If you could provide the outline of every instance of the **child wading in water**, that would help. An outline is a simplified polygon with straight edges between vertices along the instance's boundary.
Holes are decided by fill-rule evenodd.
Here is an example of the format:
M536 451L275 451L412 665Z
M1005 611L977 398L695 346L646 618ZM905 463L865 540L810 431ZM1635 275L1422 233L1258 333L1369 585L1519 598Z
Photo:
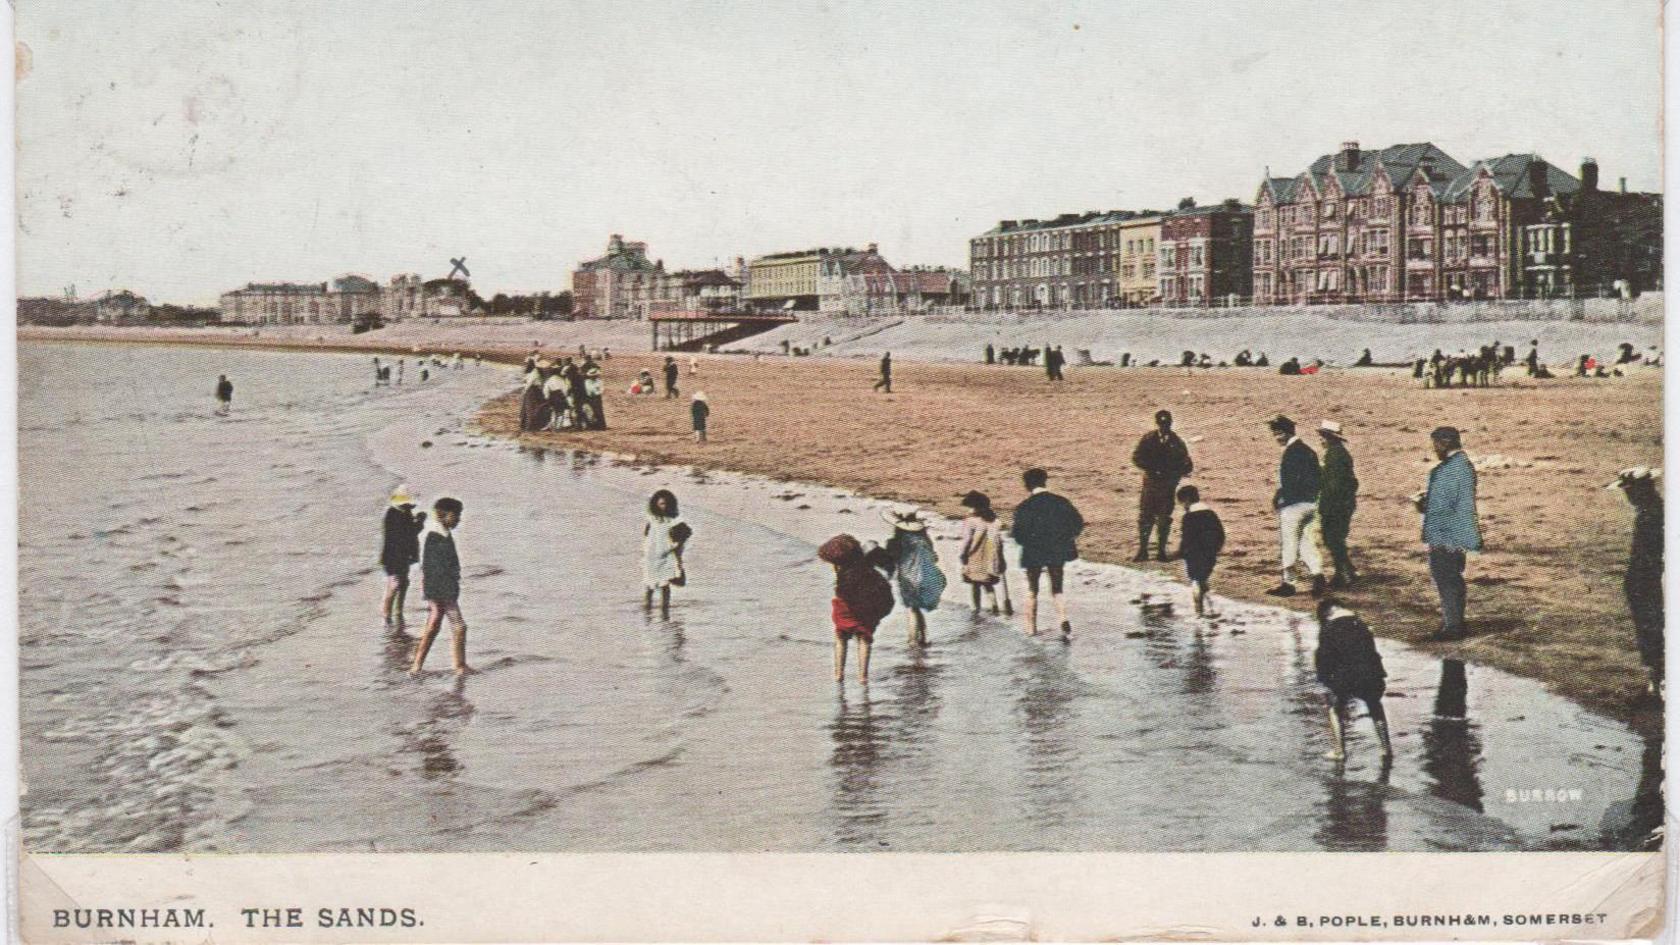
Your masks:
M961 503L972 511L964 521L961 543L962 578L971 588L974 610L981 610L982 590L990 602L990 612L995 615L1000 613L997 595L997 588L1005 573L1001 524L986 494L970 490Z
M686 543L693 531L679 516L678 501L672 492L661 488L651 496L644 525L643 537L645 608L652 608L654 592L659 591L662 616L669 616L671 586L685 586L686 577L681 556Z
M1203 503L1196 485L1184 485L1177 490L1175 497L1185 511L1181 526L1181 542L1178 555L1185 563L1187 578L1191 582L1195 612L1199 616L1212 616L1208 601L1210 577L1225 539L1225 534L1221 521L1213 510Z
M1385 691L1386 672L1369 628L1362 619L1328 597L1318 603L1317 612L1320 628L1315 664L1317 678L1328 689L1327 700L1333 747L1324 757L1337 762L1345 759L1345 711L1352 698L1364 702L1381 743L1382 761L1386 765L1392 761L1393 754L1387 722L1381 699Z
M901 514L887 510L882 513L884 519L894 526L894 531L884 547L883 563L889 574L895 575L900 601L908 610L909 640L910 645L925 645L927 641L925 612L937 609L947 582L938 565L936 550L925 531L925 524L914 510Z
M383 542L381 556L381 564L387 576L387 587L382 602L382 613L386 626L401 629L403 625L403 611L409 583L410 568L419 558L419 536L426 519L426 513L414 511L415 504L406 486L399 486L392 495L383 522Z
M691 416L693 429L697 442L702 443L707 442L707 426L709 415L709 406L704 392L696 392L693 396L691 407Z
M452 627L454 672L459 676L469 672L465 648L467 628L459 606L460 582L460 566L452 531L460 522L464 508L462 502L445 496L434 503L431 519L427 524L421 555L421 570L424 596L431 607L423 634L418 644L410 672L416 674L421 671L430 648L446 617Z
M876 627L894 607L892 590L883 576L869 563L859 542L849 534L838 534L819 547L818 558L833 565L836 574L835 595L832 601L832 617L835 633L834 666L836 682L842 681L848 643L855 636L858 640L858 680L867 684L871 645Z

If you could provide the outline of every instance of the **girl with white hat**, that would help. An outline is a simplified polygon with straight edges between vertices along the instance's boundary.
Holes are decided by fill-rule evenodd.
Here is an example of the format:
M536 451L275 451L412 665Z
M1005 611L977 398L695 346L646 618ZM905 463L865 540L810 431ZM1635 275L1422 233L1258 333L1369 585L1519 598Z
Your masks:
M381 564L387 576L387 585L381 607L382 616L387 627L401 629L403 625L403 609L409 582L409 570L419 557L419 535L424 525L426 516L424 512L414 512L415 503L405 484L393 491L383 521L383 545L381 555Z

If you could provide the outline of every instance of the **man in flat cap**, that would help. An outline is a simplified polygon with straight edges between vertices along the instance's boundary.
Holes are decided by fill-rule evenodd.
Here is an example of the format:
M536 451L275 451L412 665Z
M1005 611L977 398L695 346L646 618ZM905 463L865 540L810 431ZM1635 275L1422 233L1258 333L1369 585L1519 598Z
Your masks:
M1296 435L1296 425L1292 419L1279 415L1267 423L1278 443L1284 447L1279 470L1279 487L1274 496L1274 506L1279 518L1282 567L1282 579L1279 585L1266 592L1273 596L1291 596L1296 593L1295 580L1297 565L1304 564L1310 577L1313 596L1320 596L1326 591L1326 586L1315 528L1320 488L1320 464L1316 452Z
M1609 488L1620 489L1636 513L1628 565L1624 580L1624 593L1635 625L1637 642L1642 660L1650 675L1648 695L1661 699L1664 676L1664 642L1663 547L1664 502L1655 482L1661 471L1641 466L1622 470Z
M1143 435L1134 450L1132 462L1143 474L1139 500L1138 547L1133 561L1148 561L1149 538L1152 531L1156 534L1156 556L1158 560L1167 560L1167 545L1172 519L1176 491L1182 478L1193 471L1193 463L1185 443L1173 429L1173 416L1165 409L1155 412L1156 428Z
M1431 432L1432 447L1439 462L1429 473L1426 489L1413 498L1417 508L1423 514L1422 539L1428 547L1430 571L1441 601L1442 625L1432 639L1439 641L1462 640L1465 636L1466 585L1464 575L1467 552L1483 550L1476 505L1476 472L1462 446L1460 431L1452 426L1441 426Z

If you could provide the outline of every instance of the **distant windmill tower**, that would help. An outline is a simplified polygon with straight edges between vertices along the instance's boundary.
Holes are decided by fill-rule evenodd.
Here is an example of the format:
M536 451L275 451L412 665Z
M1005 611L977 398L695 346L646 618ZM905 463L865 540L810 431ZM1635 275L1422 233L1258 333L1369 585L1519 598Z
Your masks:
M470 280L470 274L465 264L466 260L465 256L457 258L451 258L452 268L447 278L453 280L457 272L460 274L463 280Z

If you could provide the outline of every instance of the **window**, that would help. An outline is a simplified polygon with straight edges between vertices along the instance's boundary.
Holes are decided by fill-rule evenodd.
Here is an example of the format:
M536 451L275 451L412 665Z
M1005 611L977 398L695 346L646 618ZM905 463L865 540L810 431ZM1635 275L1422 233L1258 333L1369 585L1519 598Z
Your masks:
M1191 246L1190 266L1199 268L1203 266L1204 262L1204 254L1202 245Z
M1203 277L1198 275L1189 277L1189 297L1192 299L1200 299L1203 294Z
M1322 203L1321 218L1327 220L1336 218L1336 203L1332 200L1327 200Z
M1161 253L1162 259L1161 258L1162 265L1171 268L1176 266L1176 247L1168 246L1162 249Z
M1471 255L1475 257L1487 257L1492 255L1493 236L1484 234L1471 236L1470 247Z

